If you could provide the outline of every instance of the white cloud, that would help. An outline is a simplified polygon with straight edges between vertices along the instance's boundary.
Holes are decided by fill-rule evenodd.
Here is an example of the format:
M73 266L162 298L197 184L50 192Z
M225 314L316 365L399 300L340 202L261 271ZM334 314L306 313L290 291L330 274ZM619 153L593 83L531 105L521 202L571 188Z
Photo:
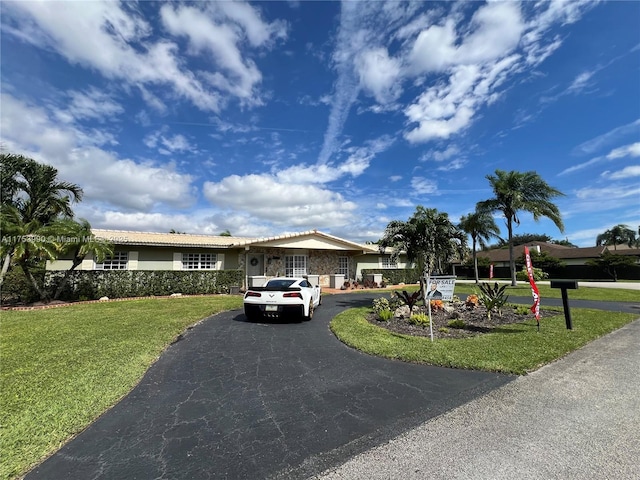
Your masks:
M411 186L413 193L418 194L432 194L437 192L437 182L423 177L413 177L411 181Z
M588 86L590 80L595 73L595 71L587 71L580 74L576 77L572 83L568 88L568 92L574 93L578 93Z
M264 175L248 175L243 177L236 175L229 176L217 183L207 181L204 186L204 194L211 203L220 207L243 211L253 216L267 220L276 225L291 225L300 228L324 228L345 225L353 221L353 212L357 206L352 202L346 201L340 194L311 185L289 184L281 182L272 176Z
M3 93L1 124L3 139L10 151L22 152L26 155L54 166L59 170L61 178L79 185L85 190L85 202L101 201L122 207L147 211L160 204L172 205L179 208L189 206L194 200L191 176L177 172L169 163L159 167L151 162L142 163L120 158L116 154L98 148L96 142L90 144L87 139L92 138L93 130L86 132L77 127L57 122L55 113L50 113L41 108L31 106Z
M65 104L67 107L56 112L56 117L60 120L66 123L73 123L87 119L96 120L102 123L108 120L110 120L124 112L124 108L109 95L95 88L91 88L84 92L76 91L65 92L68 100Z
M360 79L360 85L374 96L377 102L385 104L398 98L401 93L401 83L397 81L400 74L400 64L398 60L390 57L386 49L381 47L376 49L367 50L361 53L356 59L356 67L358 71Z
M611 151L606 157L609 160L617 159L627 157L636 157L640 156L640 141L632 144L626 145L622 147L617 148Z
M640 186L632 186L621 184L613 184L602 188L594 187L587 187L579 189L575 193L578 202L572 202L567 210L568 215L572 215L585 212L592 213L614 210L635 206L637 212L638 199L640 196Z
M394 140L391 136L386 135L368 142L364 146L358 147L349 147L344 150L348 155L347 161L340 163L334 162L323 164L299 164L283 169L279 167L274 169L274 173L280 182L289 183L309 184L318 183L322 184L334 181L346 175L353 177L358 177L368 168L372 159L380 153L386 150L393 144Z
M508 2L494 2L481 7L474 14L470 24L471 32L461 39L456 32L455 20L451 18L447 19L443 25L434 25L420 32L414 44L409 58L413 68L417 73L426 72L443 72L452 67L463 65L482 64L500 59L516 48L524 28L518 4Z
M161 8L161 16L170 34L189 37L191 49L187 52L180 51L178 45L164 35L157 39L150 24L143 19L135 4L96 0L91 2L66 2L63 9L57 2L8 2L3 11L13 19L18 28L6 28L7 32L39 47L54 51L66 58L68 62L96 70L109 79L116 79L125 85L139 87L144 97L154 109L161 111L165 108L165 102L157 96L162 90L152 93L151 88L169 86L174 96L186 98L196 107L205 111L220 111L226 101L220 93L230 93L249 105L261 104L256 85L261 81L261 74L251 59L243 58L239 46L246 38L250 47L269 47L272 40L285 36L284 24L280 22L265 23L250 5L242 3L227 3L198 4L200 8L165 5ZM194 73L187 66L185 53L195 55L202 50L210 52L215 60L208 71ZM212 19L221 17L225 23L217 23ZM73 28L69 28L69 18L73 18ZM203 84L202 79L207 79L208 85Z
M622 180L627 179L632 177L636 177L640 176L640 165L635 165L626 167L621 170L614 172L604 171L601 176L611 180Z
M454 144L449 144L445 150L439 151L435 150L431 150L421 157L421 161L432 160L440 162L451 159L451 158L460 155L460 150L458 146Z
M576 155L589 155L613 143L617 143L623 138L630 135L637 135L640 130L640 119L628 124L617 127L599 136L582 143L576 147L574 149L572 153Z
M184 135L178 134L168 135L168 127L165 126L159 130L151 133L144 137L143 142L146 146L153 149L158 148L159 152L165 155L169 155L177 152L179 153L190 152L194 153L198 151L196 147L192 145Z
M563 170L559 175L564 175L578 171L598 163L615 160L628 157L636 157L640 156L640 141L632 144L626 145L612 150L606 155L593 158L586 162L575 165Z
M570 5L566 2L539 2L532 10L527 8L530 18L525 20L518 4L514 2L491 2L476 9L468 28L457 25L464 18L454 7L449 16L421 30L415 39L407 56L408 64L407 71L419 76L423 74L441 74L441 80L425 89L404 111L410 124L418 124L404 135L410 143L419 143L439 139L446 139L465 130L473 121L479 109L496 101L502 93L499 88L512 76L538 64L559 47L562 42L556 37L550 38L547 31L553 24L574 22L591 5L581 2ZM573 89L584 88L589 78L584 76L577 79Z
M253 88L262 81L262 75L252 60L243 58L239 45L242 40L243 31L230 24L218 23L212 18L199 6L176 6L165 4L160 10L160 16L165 27L173 36L184 36L189 39L190 53L197 54L204 52L210 53L220 70L212 73L208 71L205 75L209 83L217 89L234 94L250 104L262 104ZM269 38L255 33L249 36L255 40L260 39L259 45Z

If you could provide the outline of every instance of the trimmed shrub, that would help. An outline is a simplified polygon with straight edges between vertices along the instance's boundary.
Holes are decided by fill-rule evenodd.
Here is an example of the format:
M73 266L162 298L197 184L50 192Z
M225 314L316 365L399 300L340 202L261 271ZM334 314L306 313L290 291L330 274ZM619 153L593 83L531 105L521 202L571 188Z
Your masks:
M364 279L369 274L383 274L383 282L387 285L397 285L402 283L407 284L414 284L419 282L420 274L417 269L364 269L360 272Z
M240 270L199 271L109 271L93 270L95 271L72 271L68 281L59 298L66 300L91 299L98 299L104 296L111 298L121 298L170 295L174 293L181 293L187 295L228 293L231 286L242 285L244 273ZM65 271L47 271L45 277L45 284L49 291L53 291L64 276Z
M40 300L39 295L20 267L16 266L12 266L7 272L2 285L1 294L1 300L3 304L8 303L32 303ZM33 269L31 270L35 278L40 282L44 277L44 268L40 269Z
M533 267L533 274L535 282L548 279L549 275L540 268ZM525 266L522 270L516 272L516 276L517 280L522 281L529 281L528 273Z

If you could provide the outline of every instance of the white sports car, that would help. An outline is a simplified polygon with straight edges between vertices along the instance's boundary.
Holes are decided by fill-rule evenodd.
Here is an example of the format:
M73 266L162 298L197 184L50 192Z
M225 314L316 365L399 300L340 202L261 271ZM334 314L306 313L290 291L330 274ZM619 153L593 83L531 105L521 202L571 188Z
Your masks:
M306 278L278 277L269 280L263 287L253 287L248 289L244 296L244 313L250 320L262 317L273 318L279 318L289 314L299 316L306 320L311 320L315 308L321 304L321 286L312 286Z

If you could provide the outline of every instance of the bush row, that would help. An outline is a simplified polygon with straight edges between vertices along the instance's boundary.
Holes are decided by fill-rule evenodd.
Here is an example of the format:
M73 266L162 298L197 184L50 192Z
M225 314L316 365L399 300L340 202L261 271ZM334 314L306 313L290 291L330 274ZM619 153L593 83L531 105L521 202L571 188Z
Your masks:
M221 270L219 271L76 271L72 272L60 296L61 300L87 300L98 299L102 297L117 298L171 295L177 293L188 295L202 294L229 293L232 286L241 286L243 281L243 272L239 270ZM45 273L45 284L48 292L54 292L64 276L65 272L49 271Z
M410 284L419 283L420 273L417 269L362 269L361 273L363 278L366 278L366 274L382 274L385 282L389 285L397 285L401 283Z

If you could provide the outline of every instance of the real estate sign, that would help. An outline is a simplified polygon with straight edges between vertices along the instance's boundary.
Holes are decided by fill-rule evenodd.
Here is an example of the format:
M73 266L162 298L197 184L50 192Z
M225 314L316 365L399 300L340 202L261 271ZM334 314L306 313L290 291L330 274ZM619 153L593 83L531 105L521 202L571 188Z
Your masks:
M429 283L427 286L427 298L431 300L437 300L450 301L453 299L456 276L434 276L429 278Z

